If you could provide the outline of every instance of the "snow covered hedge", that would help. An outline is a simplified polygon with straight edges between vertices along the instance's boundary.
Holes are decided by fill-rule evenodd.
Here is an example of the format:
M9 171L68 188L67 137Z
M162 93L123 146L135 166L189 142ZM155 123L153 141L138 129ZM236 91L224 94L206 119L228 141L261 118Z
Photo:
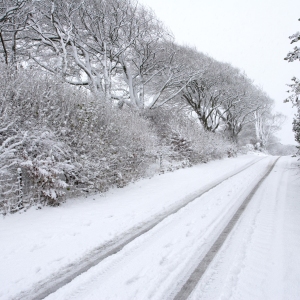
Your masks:
M34 204L58 205L60 201L64 200L66 193L77 193L81 191L104 191L113 186L121 187L131 181L142 177L149 164L155 161L155 155L156 136L151 131L147 120L132 111L115 109L96 102L86 91L74 89L64 84L58 83L47 77L31 76L25 72L17 75L8 70L1 74L0 92L1 108L0 149L0 178L1 182L0 199L0 210L5 213L12 212Z
M204 131L197 119L191 117L189 118L186 113L175 109L172 107L165 106L153 111L147 112L147 118L151 121L153 128L159 139L159 147L161 147L161 152L167 161L178 161L184 163L180 166L190 166L197 163L207 162L212 159L217 159L226 156L234 156L236 153L236 146L228 139L221 134Z
M233 146L220 135L206 132L200 129L199 124L184 113L165 107L151 111L139 112L133 111L126 107L120 109L94 98L88 91L72 87L51 78L42 73L23 70L17 73L4 68L0 79L0 102L0 212L11 213L33 205L57 205L69 196L89 192L103 192L113 186L122 187L130 182L149 175L149 168L155 164L155 172L164 172L229 155L234 152Z

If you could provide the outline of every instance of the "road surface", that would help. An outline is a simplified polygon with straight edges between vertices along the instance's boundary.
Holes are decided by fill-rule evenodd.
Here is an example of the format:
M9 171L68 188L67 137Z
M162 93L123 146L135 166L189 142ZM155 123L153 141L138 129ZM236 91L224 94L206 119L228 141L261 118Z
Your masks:
M17 299L131 299L290 299L299 299L300 289L298 282L300 273L300 219L299 176L294 158L282 157L278 159L270 156L254 159L208 183L201 189L158 214L153 218L125 234L123 239L118 239L107 248L103 247L89 257L89 261L81 260L66 272L48 279L28 290L24 290L12 298Z

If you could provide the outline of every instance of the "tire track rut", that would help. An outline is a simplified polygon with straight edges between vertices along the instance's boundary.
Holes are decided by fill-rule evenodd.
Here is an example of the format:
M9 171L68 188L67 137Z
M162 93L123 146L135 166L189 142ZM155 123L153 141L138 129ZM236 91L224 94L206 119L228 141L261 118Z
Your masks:
M128 232L123 234L122 238L110 242L97 248L88 256L83 258L80 263L70 264L61 271L46 279L34 285L30 290L24 291L18 295L15 299L23 299L21 300L30 299L37 300L42 299L55 292L81 274L87 271L108 257L119 252L128 244L140 236L148 232L165 219L171 215L175 214L180 210L196 199L219 185L226 180L237 175L265 158L260 158L249 163L235 171L232 172L224 176L185 198L181 202L162 214L157 215L149 221L147 223L141 224L133 228Z
M228 236L239 219L254 195L258 189L271 172L275 166L280 157L278 157L270 166L266 172L263 176L251 191L238 209L224 229L214 243L207 253L192 273L186 282L182 286L179 292L175 295L174 300L182 300L187 299L195 288L198 283L208 267L222 246Z

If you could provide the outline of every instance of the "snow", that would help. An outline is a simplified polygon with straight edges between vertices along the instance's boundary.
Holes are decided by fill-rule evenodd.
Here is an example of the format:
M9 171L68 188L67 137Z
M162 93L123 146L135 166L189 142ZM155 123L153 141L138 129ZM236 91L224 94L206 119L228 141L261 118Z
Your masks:
M90 255L92 251L112 240L118 239L139 226L146 223L207 186L218 179L228 175L249 163L257 160L257 155L247 155L208 163L139 181L124 188L112 190L104 195L71 200L57 208L46 207L41 210L30 209L28 212L5 217L0 220L0 239L3 246L0 249L0 299L17 299L22 291L28 290L69 265L74 265ZM267 166L274 158L266 157L239 174L229 179L167 218L151 230L133 241L116 254L109 257L50 296L46 299L100 299L128 299L166 299L173 296L192 271L194 266L210 247L214 238L218 235L249 191L265 171ZM274 216L270 220L271 232L280 232L266 240L275 242L266 251L276 257L284 257L284 264L280 264L282 272L290 283L286 283L286 288L291 290L289 299L298 292L295 284L300 272L299 259L299 220L300 205L295 200L299 191L299 179L293 176L296 171L290 167L296 160L291 158L281 158L276 169L270 175L271 180L265 190L281 199L287 198L283 217L278 210L284 205L273 206ZM224 293L223 299L237 291L237 300L242 288L237 279L229 280L238 271L234 266L242 266L245 261L245 248L251 247L251 231L248 225L253 215L248 211L238 224L229 239L235 241L240 252L230 249L224 244L218 257L223 258L217 264L218 271L205 273L204 279L193 294L194 299L199 299L199 293L204 295L203 283L206 299L213 299L209 293ZM266 221L264 215L268 213L268 203L264 205L265 195L250 203L252 210L261 212L261 219ZM236 263L230 268L231 264L224 259L236 252ZM254 254L254 258L249 257L249 269L253 272L253 262L259 256ZM282 250L280 236L293 248L286 247ZM281 231L275 229L285 223ZM241 285L247 278L247 271L244 276ZM243 237L242 246L237 242ZM275 182L276 192L271 182ZM237 228L241 228L240 237ZM287 192L282 191L281 185Z
M300 221L299 217L300 209L299 193L300 187L300 175L294 159L282 157L266 180L253 198L244 214L208 270L189 299L242 299L246 300L255 299L273 300L286 299L299 299L300 291L299 279L300 275Z

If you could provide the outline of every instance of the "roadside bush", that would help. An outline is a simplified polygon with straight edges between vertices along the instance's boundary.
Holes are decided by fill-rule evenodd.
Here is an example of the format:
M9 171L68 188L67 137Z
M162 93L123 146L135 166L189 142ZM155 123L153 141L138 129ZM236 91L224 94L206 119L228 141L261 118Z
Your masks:
M35 205L58 205L68 197L82 193L103 192L114 186L122 187L130 182L155 173L169 171L214 159L234 155L236 148L221 135L203 131L197 120L185 112L166 106L151 111L137 112L125 107L121 110L105 103L102 99L95 99L87 90L69 86L43 73L23 70L16 72L3 68L0 78L0 212L11 213Z
M26 71L15 73L8 71L1 73L0 94L1 108L0 127L0 180L1 184L0 195L0 210L5 213L19 210L35 204L52 205L57 205L65 199L66 194L77 194L82 191L89 192L104 191L113 186L121 187L133 180L143 177L149 164L156 160L154 148L157 143L155 134L150 130L149 122L137 113L125 109L121 110L104 104L100 99L96 100L84 90L73 88L44 75L29 77Z
M189 166L197 163L206 162L212 159L216 159L228 156L230 157L236 155L236 146L221 134L208 132L204 131L196 118L192 117L190 113L165 106L147 113L147 117L151 122L154 130L157 134L160 140L161 147L163 147L162 154L167 161L171 160L181 162L180 166Z
M73 136L69 139L74 156L73 160L76 162L76 173L74 177L70 179L75 187L82 188L86 191L104 191L113 186L121 187L133 180L143 177L148 166L155 158L154 148L156 143L156 137L150 129L148 122L136 113L128 110L120 110L113 108L105 108L105 114L100 110L97 103L89 103L88 107L82 106L77 116L83 117L84 122L77 132L77 137ZM80 120L74 120L75 124Z

